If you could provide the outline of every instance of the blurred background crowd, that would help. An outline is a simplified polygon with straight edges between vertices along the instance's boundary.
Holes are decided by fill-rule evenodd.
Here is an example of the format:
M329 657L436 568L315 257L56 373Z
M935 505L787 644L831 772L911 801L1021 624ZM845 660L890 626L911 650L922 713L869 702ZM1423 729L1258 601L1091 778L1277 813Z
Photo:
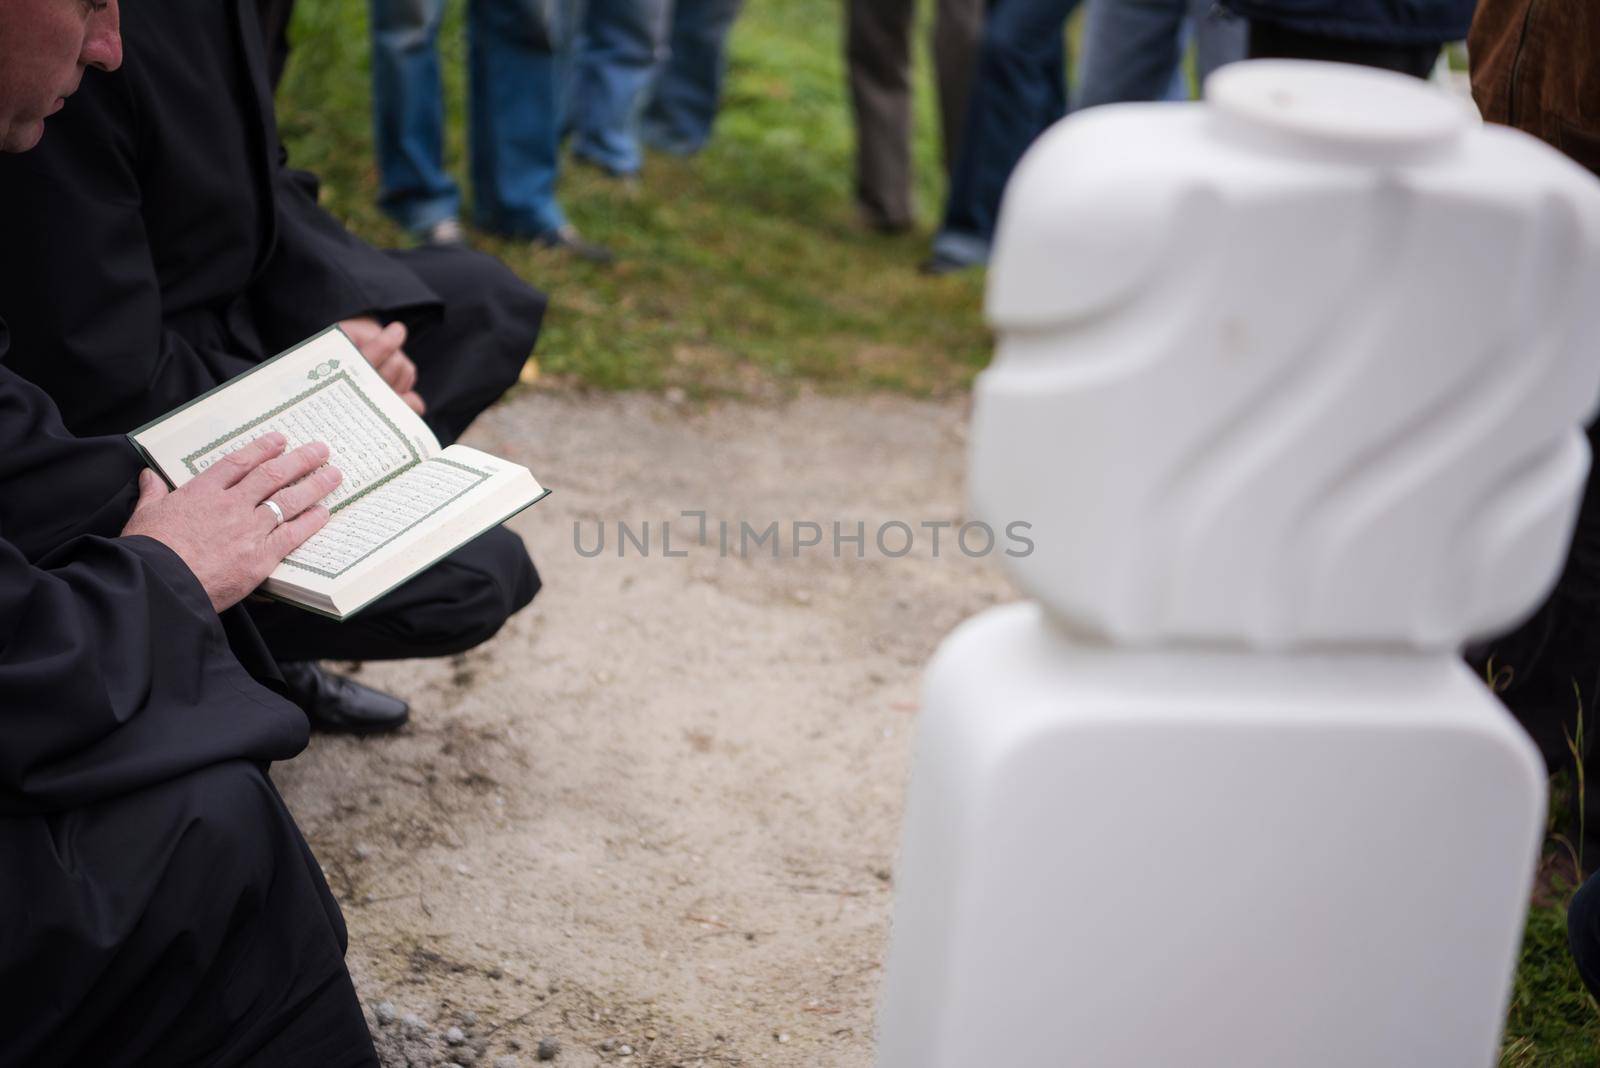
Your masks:
M1474 0L1403 4L1371 0L936 0L931 36L943 165L948 189L923 272L945 274L986 263L1003 188L1017 161L1035 137L1070 109L1122 102L1190 98L1211 69L1244 57L1297 57L1361 63L1429 77L1445 43L1466 37ZM722 99L728 37L744 0L471 0L466 11L472 223L484 232L564 250L590 262L611 262L613 250L582 235L563 212L559 190L563 143L571 160L625 186L639 181L647 150L692 157L709 143ZM371 0L372 111L382 210L424 245L463 243L461 190L445 168L446 121L439 41L445 0ZM862 224L890 235L913 228L913 39L919 21L916 0L846 0L843 38L856 142L855 194ZM275 85L292 56L294 0L262 0L261 15ZM1069 96L1067 23L1081 5L1086 8L1076 48L1080 73Z

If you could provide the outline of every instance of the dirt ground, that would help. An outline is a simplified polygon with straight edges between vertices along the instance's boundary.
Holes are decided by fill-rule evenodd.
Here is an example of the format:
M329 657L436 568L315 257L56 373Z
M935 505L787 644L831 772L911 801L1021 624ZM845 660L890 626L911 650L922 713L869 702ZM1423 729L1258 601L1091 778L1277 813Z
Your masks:
M410 699L413 722L397 736L364 740L316 736L307 752L274 772L340 898L350 930L349 960L386 1064L533 1065L541 1038L559 1043L555 1065L868 1066L886 939L895 850L922 664L956 622L1013 595L993 560L972 560L942 543L936 560L920 523L962 518L965 402L804 396L780 402L683 403L649 396L526 391L489 411L465 440L529 465L555 493L512 523L529 545L547 586L495 640L460 658L359 666L359 678ZM873 544L873 532L886 520L903 520L919 535L909 556L888 559ZM832 557L833 521L866 523L866 559ZM779 520L782 552L737 553L740 520L759 530ZM616 521L651 528L648 557L632 543L617 557ZM791 556L793 522L818 522L824 543ZM606 524L605 552L589 558L575 548L594 549L597 521ZM699 522L681 511L707 512L707 545L695 545ZM660 523L673 518L672 552L661 555ZM729 555L719 552L719 519L731 523Z

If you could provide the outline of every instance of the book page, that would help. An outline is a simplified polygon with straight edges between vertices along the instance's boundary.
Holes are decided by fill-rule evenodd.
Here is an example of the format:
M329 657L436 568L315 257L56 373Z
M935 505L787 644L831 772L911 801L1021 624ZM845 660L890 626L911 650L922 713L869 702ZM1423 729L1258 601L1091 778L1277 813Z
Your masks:
M344 476L340 486L323 502L336 511L421 461L416 448L368 397L352 381L347 371L333 374L274 409L182 457L185 468L191 475L200 473L226 454L270 431L278 431L287 438L286 451L314 441L337 442L336 451L330 458Z
M333 580L376 552L389 545L490 478L493 472L441 457L415 464L384 479L380 484L336 512L327 525L287 557L284 566Z
M272 430L284 433L290 449L311 441L324 441L330 448L330 462L341 469L345 480L325 503L337 511L438 451L438 443L426 426L390 389L340 331L332 329L236 378L131 435L169 481L178 486L202 472L227 453Z

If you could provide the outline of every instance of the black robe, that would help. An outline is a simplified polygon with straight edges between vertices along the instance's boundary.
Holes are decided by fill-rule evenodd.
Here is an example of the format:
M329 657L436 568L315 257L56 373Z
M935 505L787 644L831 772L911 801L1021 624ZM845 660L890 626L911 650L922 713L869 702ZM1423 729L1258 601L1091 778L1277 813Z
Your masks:
M202 587L176 554L150 538L117 536L132 509L139 459L123 438L73 438L43 393L0 367L0 915L1 1065L134 1064L370 1064L376 1061L343 961L345 927L318 867L265 774L267 763L297 754L308 738L304 713L256 678L272 681L276 671L242 612L214 613Z
M316 204L314 180L283 165L253 0L152 0L123 10L124 64L116 73L88 70L79 89L34 151L0 160L0 316L9 321L18 344L7 365L46 389L75 433L122 433L147 422L336 321L363 313L407 322L430 427L446 445L514 382L538 335L545 299L492 258L459 248L382 252L356 238ZM497 528L341 625L275 603L250 607L267 644L281 660L394 658L456 653L485 639L535 595L540 581L518 537Z

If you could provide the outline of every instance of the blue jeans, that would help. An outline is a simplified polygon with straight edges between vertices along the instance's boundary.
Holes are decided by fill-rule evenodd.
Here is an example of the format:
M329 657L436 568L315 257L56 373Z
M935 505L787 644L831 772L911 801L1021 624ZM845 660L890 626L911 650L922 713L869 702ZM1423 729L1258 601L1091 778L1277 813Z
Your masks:
M943 223L933 242L934 251L973 265L987 261L1003 190L1018 160L1039 134L1066 113L1066 61L1063 26L1080 0L992 0L985 18L959 156L953 168Z
M476 218L484 228L512 236L535 236L563 226L566 220L554 197L558 166L559 72L548 5L540 0L469 0L470 159ZM443 168L444 110L436 39L444 0L371 0L375 139L381 186L380 207L401 226L416 233L460 212L459 189Z
M646 93L667 46L668 0L576 0L574 7L577 32L566 91L568 103L565 120L573 154L615 175L633 175L642 168L642 153L635 128Z
M1246 20L1216 11L1215 0L1089 0L1081 51L1082 70L1074 107L1086 107L1118 102L1189 98L1181 66L1185 18L1192 21L1197 47L1197 68L1201 79L1223 64L1245 58L1248 29Z
M744 0L676 0L673 6L668 57L658 68L640 124L639 135L648 146L676 155L687 156L699 151L708 142L720 104L724 76L727 38Z

